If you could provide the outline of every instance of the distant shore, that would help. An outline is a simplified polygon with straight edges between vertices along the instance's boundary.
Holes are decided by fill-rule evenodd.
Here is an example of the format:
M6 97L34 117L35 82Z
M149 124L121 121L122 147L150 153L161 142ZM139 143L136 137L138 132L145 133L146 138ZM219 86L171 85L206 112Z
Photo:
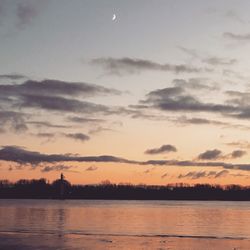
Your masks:
M250 201L250 187L244 187L236 185L221 186L217 185L199 184L192 186L184 184L179 184L162 186L122 184L118 184L104 183L96 185L72 185L67 181L62 178L54 181L53 183L48 183L45 179L33 180L20 180L14 183L7 181L0 181L0 199L70 199L84 199L107 200L193 200L210 201L214 200L229 201Z

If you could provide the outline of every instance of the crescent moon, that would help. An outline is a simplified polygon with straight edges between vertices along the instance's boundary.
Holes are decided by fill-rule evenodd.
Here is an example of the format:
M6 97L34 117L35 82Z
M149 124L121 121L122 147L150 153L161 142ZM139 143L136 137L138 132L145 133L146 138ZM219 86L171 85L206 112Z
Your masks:
M116 16L117 15L113 14L112 21L116 20Z

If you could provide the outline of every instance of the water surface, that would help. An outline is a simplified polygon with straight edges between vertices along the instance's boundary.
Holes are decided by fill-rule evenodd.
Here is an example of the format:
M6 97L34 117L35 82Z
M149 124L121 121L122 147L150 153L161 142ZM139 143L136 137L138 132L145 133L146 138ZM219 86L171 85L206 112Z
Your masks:
M171 239L179 242L182 241L217 242L221 241L229 243L230 240L239 244L248 245L250 238L250 202L194 201L113 201L91 200L69 200L64 201L48 200L0 200L0 234L7 239L9 237L21 239L36 237L48 237L54 239L59 238L70 239L72 245L82 237L83 243L88 239L88 245L93 240L98 239L98 244L112 244L108 248L115 247L114 239L119 239L120 244L127 236L127 240L136 238L138 243L143 240L150 242L156 240L160 242ZM73 249L74 246L67 248L68 246L64 249ZM25 241L26 247L30 244ZM35 244L32 241L30 245Z

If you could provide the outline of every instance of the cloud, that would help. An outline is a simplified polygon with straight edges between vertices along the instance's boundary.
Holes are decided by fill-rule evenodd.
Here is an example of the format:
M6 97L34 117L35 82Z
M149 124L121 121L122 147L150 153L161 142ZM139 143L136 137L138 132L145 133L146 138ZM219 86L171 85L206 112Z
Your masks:
M250 98L250 94L249 92L231 91L227 91L226 93L229 98L226 103L229 105L233 105L237 107L239 111L237 113L233 114L231 114L231 116L242 119L249 119L250 117L250 104L249 106Z
M247 107L248 105L248 103L250 99L250 92L245 91L243 92L233 90L235 91L230 90L232 91L226 91L226 93L231 99L227 102L233 102L233 104L238 105L242 105L240 106Z
M89 136L82 133L71 133L67 134L63 134L68 138L69 138L83 142L84 142L90 139L90 138Z
M243 130L250 130L250 127L240 124L236 124L225 122L218 121L216 120L212 120L204 118L197 117L192 117L180 116L169 120L177 124L186 125L191 125L189 124L196 125L209 125L220 126L224 128L233 128Z
M229 172L228 170L223 170L219 172L218 171L215 175L215 178L225 177Z
M246 23L245 22L237 13L235 10L228 10L227 12L226 10L225 17L226 17L233 20L238 22L242 24Z
M165 111L182 111L199 112L203 112L228 113L237 111L236 107L228 105L208 103L204 103L200 102L197 98L186 93L185 89L181 87L168 87L170 88L159 89L149 92L146 96L146 100L141 101L142 104L150 104L155 108Z
M161 115L157 115L152 113L148 106L138 104L140 105L129 105L130 111L129 108L125 114L130 115L131 115L131 118L136 119L145 119L155 121L164 121L169 120L169 117L165 117ZM120 112L121 114L124 112Z
M220 158L222 156L222 152L220 150L216 149L212 150L208 150L203 153L201 153L198 157L198 159L203 160L212 160Z
M4 4L5 0L0 0L0 14L2 14L4 9Z
M162 179L167 177L168 175L168 173L166 173L161 176Z
M177 117L174 121L178 123L185 124L192 124L203 125L210 124L217 125L221 125L226 126L224 125L228 125L230 124L218 121L211 120L204 118L199 118L195 117L189 118L185 116L180 116L182 117Z
M130 161L122 158L111 156L104 155L102 156L77 156L66 154L44 154L37 152L25 150L25 149L20 147L14 146L4 146L0 151L0 160L14 162L22 164L33 164L31 165L42 163L49 162L47 163L64 162L108 162L127 163L131 163L134 161Z
M208 90L212 91L214 90L218 90L218 86L211 86L207 84L204 84L208 81L207 80L206 78L191 78L187 80L183 79L174 79L173 82L175 87L180 87L184 89L189 89L193 91L194 90Z
M94 114L101 113L106 115L119 114L125 114L130 115L138 111L129 110L123 107L111 107L86 101L85 98L97 96L110 95L120 95L122 92L112 89L92 84L60 81L56 80L48 80L38 81L28 80L21 84L0 84L0 102L10 107L10 108L41 109L46 111L65 112L91 114L96 113Z
M89 167L84 171L95 171L99 168L95 166L91 166Z
M177 150L175 146L171 145L167 144L169 145L162 145L161 147L157 148L149 149L145 151L145 154L152 154L150 155L157 154L166 153L173 152L177 152Z
M189 49L184 47L178 46L179 49L183 52L190 56L194 59L198 59L202 62L212 66L229 66L234 64L237 63L237 60L235 59L224 58L215 56L206 57L202 55L199 55L197 51L193 49ZM207 71L209 71L208 68Z
M244 178L249 179L250 177L249 175L241 174L231 174L231 176L236 177L246 177Z
M188 93L184 87L176 86L161 89L157 89L152 91L147 94L145 99L140 101L140 105L136 107L138 108L143 107L143 109L155 109L163 111L170 111L181 112L185 111L192 112L207 112L211 113L220 114L224 116L236 118L241 119L250 119L250 104L249 106L250 98L250 92L229 91L225 92L227 99L222 103L208 103L200 101L197 97Z
M247 154L247 152L243 150L235 150L231 153L229 154L223 155L221 151L217 149L213 149L215 150L208 150L203 153L201 153L198 157L199 160L208 160L225 159L233 159L240 158Z
M180 46L177 46L179 50L180 50L190 56L194 58L200 58L199 54L198 53L195 49L191 49Z
M22 80L27 78L26 76L19 74L3 74L1 75L0 76L0 80L4 79L5 81L5 79L12 80Z
M104 132L116 132L116 130L109 128L107 128L100 126L89 130L89 134L94 135Z
M243 164L231 163L212 161L206 162L183 160L184 161L176 160L160 160L138 161L130 160L118 157L108 155L96 156L81 156L69 154L44 154L39 152L31 151L25 149L17 146L3 146L0 150L0 161L14 162L19 164L20 168L21 167L32 165L34 167L39 167L41 163L48 163L71 162L87 162L122 163L145 166L165 166L188 167L220 167L226 170L233 169L235 170L250 171L250 164Z
M234 147L237 147L243 149L250 149L250 143L248 141L242 140L240 141L236 141L228 143L226 143L226 145Z
M49 111L67 112L78 113L85 113L89 114L96 113L105 113L107 114L111 112L109 108L109 107L102 105L84 101L80 101L76 99L70 99L62 97L51 96L29 95L23 95L21 98L19 106L22 108L29 108L41 109Z
M51 166L44 166L41 170L41 172L45 172L58 171L68 171L73 168L74 168L74 166L58 165L53 165Z
M109 57L107 58L99 58L93 59L91 60L91 64L103 67L106 70L111 74L115 74L120 75L125 73L126 74L132 74L139 73L143 71L149 71L147 70L158 71L164 71L176 73L176 74L181 73L198 73L204 70L200 68L196 68L188 65L182 64L178 65L168 64L161 64L153 61L141 59L124 57L125 58L113 58Z
M181 174L176 178L180 179L184 178L197 179L206 177L206 171L203 171L199 172L194 171L192 172L187 172L189 173L182 175L184 174Z
M204 58L203 62L209 64L209 65L218 66L218 65L227 66L235 64L238 61L235 59L220 58L218 57L210 57L205 59Z
M225 169L233 169L246 171L250 171L250 164L240 164L234 163L236 164L217 161L202 162L198 161L182 160L184 161L176 160L150 160L148 161L142 162L138 162L138 164L145 165L165 166L170 166L189 167L221 167Z
M52 124L52 123L45 121L30 121L26 122L26 124L30 124L35 126L39 128L41 127L52 128L71 128L71 126L61 125Z
M54 135L56 134L50 133L39 133L34 135L41 138L46 138L50 139L56 136Z
M227 176L229 172L228 170L223 170L218 172L214 171L193 171L189 172L186 174L181 174L176 178L180 179L185 178L193 179L208 178L219 178Z
M240 73L230 69L223 69L222 73L225 77L226 76L230 78L234 77L239 79L242 80L248 80L248 78Z
M102 123L106 121L102 119L89 118L83 117L74 116L71 116L72 117L68 117L66 120L71 122L83 124L86 123Z
M229 32L227 32L223 33L223 35L224 37L232 40L241 41L250 41L250 33L242 34L237 34Z
M39 93L39 96L63 96L63 97L67 96L74 97L80 96L85 97L91 97L99 95L108 95L112 94L117 95L121 94L121 92L117 90L103 87L98 85L81 82L69 82L57 80L49 79L38 81L32 80L28 80L20 84L10 85L11 84L6 85L2 84L0 86L0 91L1 95L16 96L28 96L32 95L37 96Z
M25 28L32 23L38 17L41 12L43 8L47 3L49 1L45 0L41 1L29 0L16 1L0 0L0 11L1 17L3 16L2 20L1 20L3 24L5 21L5 16L11 16L12 19L15 20L15 24L16 28L21 29ZM10 4L12 6L7 6Z
M31 2L22 2L17 4L17 16L19 21L18 26L22 27L27 25L27 24L31 23L32 20L38 15L38 11L35 5Z
M144 171L145 174L148 174L154 171L155 169L155 167L151 168L150 168Z
M247 152L243 150L234 150L231 154L231 158L235 159L233 158L239 158L247 154Z
M25 121L27 117L27 115L23 113L19 112L9 111L0 111L0 125L2 128L3 130L3 127L8 127L15 132L24 132L28 129L26 124Z

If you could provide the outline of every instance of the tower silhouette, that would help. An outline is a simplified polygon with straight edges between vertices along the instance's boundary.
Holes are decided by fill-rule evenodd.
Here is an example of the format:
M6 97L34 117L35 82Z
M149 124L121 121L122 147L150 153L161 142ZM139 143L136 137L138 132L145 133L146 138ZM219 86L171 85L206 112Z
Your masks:
M64 199L64 177L63 173L61 173L60 184L60 199Z

